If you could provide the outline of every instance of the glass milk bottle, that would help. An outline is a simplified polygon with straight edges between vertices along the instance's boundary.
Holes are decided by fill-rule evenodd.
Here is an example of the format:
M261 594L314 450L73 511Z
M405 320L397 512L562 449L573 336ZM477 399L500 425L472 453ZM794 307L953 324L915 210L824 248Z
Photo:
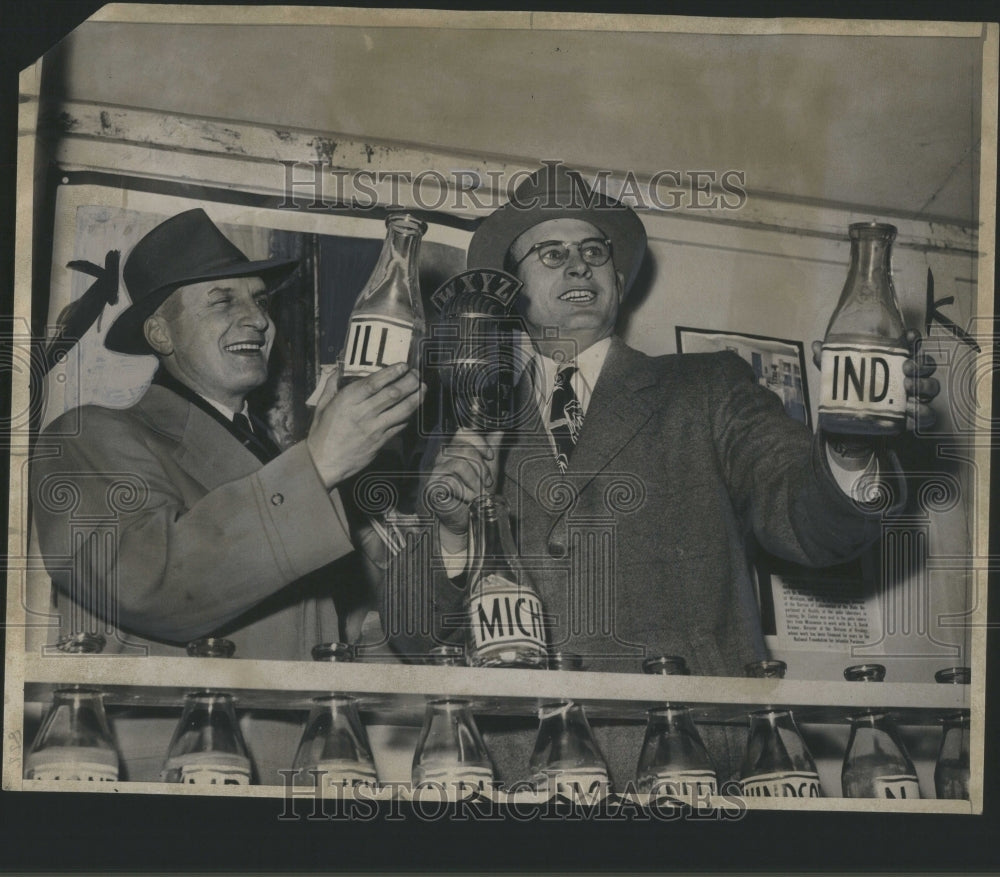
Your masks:
M119 777L119 758L104 710L102 691L86 688L65 688L54 691L53 702L42 723L26 759L25 778L31 780L89 781L116 781Z
M896 228L886 224L872 222L850 224L851 254L847 280L829 323L823 343L821 363L821 396L818 408L818 426L824 432L857 435L883 435L899 433L905 427L906 411L903 365L910 353L906 340L906 330L891 277L891 245L896 235Z
M911 799L920 797L919 784L914 767L890 715L882 710L867 710L851 717L851 729L842 769L842 789L844 797L861 798ZM885 667L877 663L848 667L843 673L848 681L869 682L881 682L885 675Z
M746 752L740 771L740 786L744 797L822 797L822 792L815 763L796 724L791 709L767 707L749 714L750 726ZM746 665L747 676L762 678L783 678L786 666L782 661L760 661Z
M970 733L970 713L966 709L945 717L943 721L943 733L934 773L934 778L936 794L939 799L969 799L970 763L969 743ZM956 667L938 671L935 675L936 682L944 684L969 684L971 679L970 667Z
M486 792L492 789L495 771L494 766L472 715L470 702L464 699L446 698L429 701L426 708L424 723L414 754L411 777L414 786L432 782L439 785L448 796L462 797L474 792Z
M426 332L425 319L419 283L418 258L420 241L427 227L424 222L407 213L393 213L386 220L388 232L376 266L355 302L350 318L344 347L341 353L340 386L374 373L386 366L405 361L415 368L419 363L419 346Z
M638 791L671 798L694 805L705 796L717 793L717 779L714 766L695 725L690 709L682 704L668 703L648 711L647 728L638 763L636 778ZM688 675L685 659L677 656L663 656L644 660L643 671L648 674Z

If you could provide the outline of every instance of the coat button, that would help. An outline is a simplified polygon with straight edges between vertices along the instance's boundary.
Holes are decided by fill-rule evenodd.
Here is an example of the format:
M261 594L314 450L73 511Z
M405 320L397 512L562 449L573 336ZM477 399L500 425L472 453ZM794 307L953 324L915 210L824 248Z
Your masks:
M272 505L279 506L284 503L284 496L280 493L276 493L271 496L270 500Z
M566 546L559 542L553 540L547 545L549 555L553 558L562 558L566 556L567 552Z

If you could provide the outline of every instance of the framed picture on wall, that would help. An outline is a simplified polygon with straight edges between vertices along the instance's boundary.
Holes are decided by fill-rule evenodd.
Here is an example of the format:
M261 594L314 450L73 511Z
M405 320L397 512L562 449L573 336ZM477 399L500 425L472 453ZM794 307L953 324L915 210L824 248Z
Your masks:
M734 352L750 364L759 383L780 397L789 416L811 427L811 417L803 342L737 332L724 332L713 330L679 326L675 328L678 353L705 353L727 351Z

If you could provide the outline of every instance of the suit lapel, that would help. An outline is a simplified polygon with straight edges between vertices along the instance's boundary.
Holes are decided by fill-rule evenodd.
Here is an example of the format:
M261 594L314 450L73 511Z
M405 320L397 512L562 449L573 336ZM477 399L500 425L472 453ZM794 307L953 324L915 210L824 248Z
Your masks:
M505 480L515 483L529 499L535 500L536 480L522 478L523 467L530 461L540 458L551 460L553 471L557 471L550 437L541 419L534 384L536 377L533 369L529 368L524 373L515 390L518 411L525 413L517 428L504 433L503 442L505 458L500 463Z
M599 474L607 468L652 416L653 408L644 397L644 390L659 383L663 374L653 361L627 346L615 336L590 401L579 440L573 452L565 480L572 484L578 498ZM530 383L523 380L518 389L519 397L526 393L533 394L521 403L528 415L520 429L506 437L510 444L503 470L505 478L517 485L524 498L544 508L551 504L539 501L539 472L543 471L557 478L558 472L550 439L541 420ZM572 506L554 519L553 525L572 510Z
M660 373L648 358L630 348L614 336L611 346L590 400L580 437L570 460L569 472L579 492L583 491L593 478L611 464L615 458L652 416L653 410L642 395L642 390L657 383Z
M223 426L196 406L164 387L153 384L136 406L137 412L151 428L177 442L174 457L189 475L210 490L222 484L250 475L262 466L257 457Z

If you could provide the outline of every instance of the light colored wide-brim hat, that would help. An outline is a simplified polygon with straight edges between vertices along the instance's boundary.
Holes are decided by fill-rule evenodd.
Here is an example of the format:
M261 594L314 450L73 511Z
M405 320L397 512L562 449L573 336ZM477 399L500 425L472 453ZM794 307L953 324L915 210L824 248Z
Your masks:
M530 228L547 220L568 218L583 220L595 226L611 241L614 263L624 278L624 292L628 291L636 279L645 253L647 237L643 223L633 209L603 194L592 191L579 172L568 169L563 163L549 162L519 183L508 203L485 218L475 231L468 250L467 267L510 270L507 260L509 248L515 239Z
M132 304L117 317L105 336L105 347L116 352L139 355L155 353L145 339L143 328L146 319L179 287L215 279L259 276L270 290L286 279L298 264L296 260L251 260L224 235L200 207L173 216L150 231L135 245L124 264L123 279Z

